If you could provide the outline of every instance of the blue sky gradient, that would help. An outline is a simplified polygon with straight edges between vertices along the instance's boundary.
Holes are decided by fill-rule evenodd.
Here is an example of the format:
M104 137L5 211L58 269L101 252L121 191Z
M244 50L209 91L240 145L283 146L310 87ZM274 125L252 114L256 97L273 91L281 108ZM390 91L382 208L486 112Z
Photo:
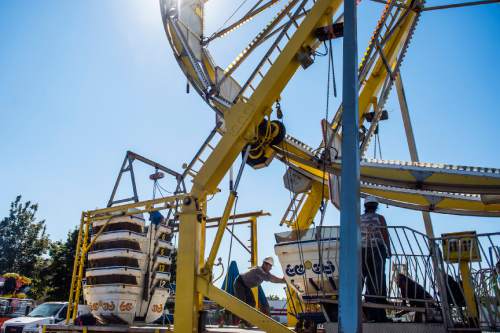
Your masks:
M0 2L0 157L0 216L6 216L11 201L20 193L24 199L40 203L39 216L47 220L48 232L52 239L61 239L78 224L81 211L105 206L126 150L132 150L180 171L182 163L189 161L213 126L214 114L194 91L185 94L186 81L174 58L163 29L157 0L57 1L5 1ZM500 75L500 5L485 6L424 13L402 67L403 76L421 160L455 164L500 167L500 156L498 128ZM326 58L319 58L311 68L299 71L281 96L287 131L315 147L321 139L320 121L325 115ZM285 230L278 223L289 201L289 195L282 185L283 165L277 161L264 170L247 169L239 189L238 212L263 209L272 213L272 217L262 218L259 227L259 253L261 258L273 254L274 233ZM385 159L409 160L398 104L393 94L386 105L391 118L381 126L382 153ZM474 229L483 232L500 231L498 218L459 217L433 214L436 233ZM359 53L363 52L383 6L366 0L359 5ZM423 231L420 213L384 207L380 209L390 225L407 225ZM213 0L208 26L214 28L229 15L236 3L225 0ZM218 42L213 56L225 66L238 52L230 40ZM226 179L220 186L222 193L210 202L209 213L213 217L222 213L228 187ZM152 196L152 185L147 176L149 170L138 170L139 185L143 200ZM334 45L337 86L341 86L341 40L335 40ZM248 255L236 245L232 254L243 270L247 265ZM338 224L339 214L330 206L325 224ZM265 291L283 294L280 288L266 283ZM244 239L248 239L248 229L241 227L236 232ZM341 98L335 98L330 114L335 111ZM229 236L222 242L227 251Z

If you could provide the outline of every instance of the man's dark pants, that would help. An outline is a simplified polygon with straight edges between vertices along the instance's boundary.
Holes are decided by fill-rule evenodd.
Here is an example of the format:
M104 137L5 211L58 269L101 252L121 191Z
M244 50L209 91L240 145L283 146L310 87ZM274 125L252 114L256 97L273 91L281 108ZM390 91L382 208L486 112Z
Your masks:
M234 287L234 291L235 297L236 297L240 300L253 307L255 307L256 303L251 289L246 286L240 276L238 276L235 281L233 287ZM249 325L247 322L247 326Z
M238 276L234 283L234 292L236 297L247 304L253 307L255 307L256 303L251 289L246 286L240 276Z
M382 304L387 304L387 300L385 298L387 294L385 267L386 258L388 257L386 248L382 245L377 247L366 247L362 248L362 275L363 281L366 285L366 295L379 296L383 296L382 298L376 297L365 296L365 300L368 302ZM373 320L378 322L382 322L387 320L385 309L369 308L371 309L364 309L364 312L368 320Z

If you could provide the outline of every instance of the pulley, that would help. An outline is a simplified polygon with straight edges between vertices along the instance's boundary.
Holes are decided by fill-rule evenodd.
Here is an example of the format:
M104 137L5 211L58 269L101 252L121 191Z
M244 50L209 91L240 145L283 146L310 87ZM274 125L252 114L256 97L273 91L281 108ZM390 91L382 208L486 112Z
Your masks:
M277 145L281 143L285 137L286 133L284 124L280 121L275 120L271 121L264 119L257 128L257 137L253 142L249 143L250 148L246 163L255 169L259 169L269 165L274 157L276 153L272 148L273 145ZM242 153L243 155L246 150L246 146Z

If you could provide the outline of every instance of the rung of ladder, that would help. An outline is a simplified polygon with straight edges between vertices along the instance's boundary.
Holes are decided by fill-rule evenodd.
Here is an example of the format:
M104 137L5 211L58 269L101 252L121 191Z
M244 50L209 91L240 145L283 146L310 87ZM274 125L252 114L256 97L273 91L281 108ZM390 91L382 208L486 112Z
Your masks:
M296 193L298 194L294 194L293 198L291 199L290 203L285 212L281 220L280 225L287 224L285 225L289 226L295 222L298 213L306 196L306 193Z
M191 177L195 177L197 174L199 172L192 169L190 169L187 171L187 175L188 173Z

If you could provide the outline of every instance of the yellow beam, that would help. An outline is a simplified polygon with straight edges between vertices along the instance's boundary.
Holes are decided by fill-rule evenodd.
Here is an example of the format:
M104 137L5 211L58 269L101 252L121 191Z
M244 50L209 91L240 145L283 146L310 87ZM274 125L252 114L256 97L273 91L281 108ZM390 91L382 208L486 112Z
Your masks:
M258 245L257 240L258 242L257 229L257 217L253 217L249 219L250 223L251 233L251 258L250 262L252 267L258 265Z
M225 113L226 132L215 149L194 179L192 194L196 197L203 193L213 193L231 165L241 152L243 148L255 135L255 130L266 114L272 112L271 107L295 72L300 65L296 56L304 45L312 44L315 39L314 30L322 21L328 21L328 17L332 15L339 7L342 1L338 0L319 0L313 7L257 87L247 102L241 100Z
M275 333L289 333L293 332L285 326L271 318L265 315L259 311L213 285L207 280L202 277L197 277L197 290L205 296L225 308L230 310L233 313L239 317L242 318L266 332ZM178 325L176 321L174 325Z
M84 213L82 212L78 234L76 249L73 266L72 276L70 289L70 293L68 303L68 307L66 317L66 324L69 324L72 315L72 311L74 306L74 303L78 303L78 300L74 300L77 274L79 264L79 258L81 254L82 249L82 236L84 228Z
M73 301L74 303L73 308L72 319L73 321L77 318L78 307L80 295L82 284L86 254L86 245L88 241L90 230L90 223L85 223L84 235L82 247L80 256L79 260L78 273L76 281L76 288L75 295Z
M251 267L254 267L258 265L258 250L257 225L257 221L256 217L252 217L249 221L250 221L250 239L251 247L250 256L251 254L250 263ZM258 287L254 288L252 288L253 295L256 302L256 308L259 309Z
M292 223L292 229L299 229L304 230L309 228L320 207L323 194L328 200L328 190L323 188L323 184L319 182L313 182L311 190L306 199L297 217L296 223Z
M170 208L169 204L174 203L178 200L181 200L186 196L181 194L168 197L160 198L151 200L139 201L139 202L121 205L100 209L93 210L87 212L87 216L89 221L93 221L102 220L114 217L113 213L122 212L124 213L120 215L132 215L137 214L141 212L148 212L166 209ZM145 208L142 210L129 212L130 209L137 209L141 207Z
M241 100L225 113L225 119L226 131L221 139L193 180L190 202L184 205L180 218L178 263L177 278L177 288L175 312L175 319L176 330L183 332L196 332L198 317L199 305L196 301L199 296L195 286L199 265L200 228L198 220L201 216L195 206L196 200L204 201L207 194L215 192L219 183L241 152L246 144L253 140L258 124L272 111L271 107L278 97L299 66L296 55L305 45L312 45L315 40L314 31L321 23L328 22L330 17L341 5L342 0L318 0L285 46L248 101ZM207 281L206 286L202 283L197 289L211 296L213 300L249 321L272 332L290 332L287 328L243 303L232 298L228 299L223 292L214 287L210 288Z
M176 279L176 297L174 319L176 332L197 332L198 326L198 319L200 307L200 297L196 289L196 278L198 271L200 257L201 225L199 218L201 215L194 198L188 197L184 201L180 216Z
M368 112L373 102L382 88L384 82L389 74L380 55L369 77L366 81L361 83L359 99L359 112L360 126L362 123L363 115ZM409 9L405 9L410 11L408 14L398 26L396 30L384 45L383 49L383 53L388 62L393 70L398 55L401 50L408 35L413 22L417 17L417 13ZM404 2L406 6L411 7L412 0L408 0Z
M230 215L236 198L236 191L230 191L229 197L226 204L222 217L219 223L218 227L211 249L203 270L203 274L210 275L213 267L214 262L222 240L228 221Z
M205 259L206 237L206 230L207 218L206 220L207 212L207 202L208 201L204 200L200 202L201 219L200 226L200 236L199 241L200 239L199 252L199 259L198 257L199 267L205 267ZM201 310L203 306L203 296L200 294L198 294L198 306Z
M476 326L478 323L478 311L476 302L474 292L473 286L471 280L472 277L469 266L469 261L461 260L459 264L460 273L462 278L462 282L463 286L465 299L467 307L467 311L469 316L469 320L473 321Z
M381 58L379 57L370 76L361 86L359 98L359 115L360 125L362 125L364 114L369 112L370 108L373 104L373 101L379 93L387 77L388 73ZM292 226L296 229L307 229L311 224L321 204L321 196L322 188L321 183L313 179L313 187L298 215L297 225ZM383 53L390 64L394 63L408 35L412 23L416 16L415 12L411 11L384 46ZM301 152L297 152L298 157L304 157ZM335 123L331 125L335 127L339 124ZM408 6L412 1L407 1ZM312 171L310 167L306 171Z
M300 312L302 312L302 305L297 293L291 288L289 288L287 294L286 293L287 299L287 322L288 326L292 326L292 327L296 326L296 325L298 321L294 314L296 314Z

